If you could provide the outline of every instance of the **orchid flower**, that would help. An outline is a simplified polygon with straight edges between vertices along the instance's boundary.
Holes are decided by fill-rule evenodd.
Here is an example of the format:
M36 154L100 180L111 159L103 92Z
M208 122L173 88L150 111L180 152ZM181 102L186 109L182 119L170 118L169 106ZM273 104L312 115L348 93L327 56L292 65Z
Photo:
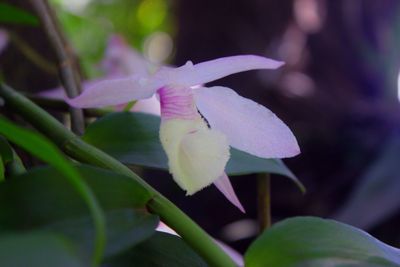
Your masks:
M169 170L177 184L190 196L212 183L235 205L243 211L242 207L233 190L224 170L229 158L229 145L236 148L262 158L282 158L296 156L300 151L296 139L288 127L276 116L271 111L251 100L240 96L230 88L220 86L192 88L197 85L213 81L232 74L245 71L259 69L275 69L281 66L281 62L258 56L250 55L244 55L221 58L193 65L190 61L178 68L164 67L159 68L155 73L146 73L136 74L126 77L102 81L89 88L76 98L67 100L71 106L83 108L109 106L122 104L130 101L150 98L156 93L160 99L161 113L160 140L168 158Z

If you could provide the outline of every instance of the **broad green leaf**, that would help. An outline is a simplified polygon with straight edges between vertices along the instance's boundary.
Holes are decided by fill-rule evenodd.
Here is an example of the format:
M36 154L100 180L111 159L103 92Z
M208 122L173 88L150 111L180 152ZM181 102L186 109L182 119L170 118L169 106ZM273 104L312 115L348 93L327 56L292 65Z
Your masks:
M106 223L107 242L104 255L105 258L113 256L124 252L141 242L149 238L153 235L158 224L159 223L158 216L149 214L143 210L127 209L117 209L115 210L105 211ZM90 217L86 216L73 219L69 219L57 222L46 226L45 229L55 231L63 234L75 243L79 250L83 255L88 254L93 248L93 244L94 230L91 223Z
M41 267L45 266L70 267L82 267L87 266L78 256L71 243L58 235L44 232L34 232L21 234L11 233L4 234L0 236L0 266L9 267Z
M298 217L285 220L275 225L271 228L263 233L249 248L245 255L245 259L246 267L329 267L342 267L349 266L370 267L389 267L400 266L400 251L396 248L389 246L374 238L364 231L348 225L331 220L326 220L313 217Z
M91 189L81 178L79 173L63 155L54 144L38 133L19 127L4 118L0 117L0 134L6 138L40 159L48 163L59 171L62 175L67 183L66 187L73 187L75 191L78 195L77 198L82 198L85 204L90 210L96 231L96 247L93 254L93 258L94 262L98 262L102 256L102 254L105 244L105 222L104 215Z
M88 209L79 195L60 174L60 172L54 168L50 167L37 168L19 176L15 176L0 185L0 221L1 229L18 230L24 227L29 228L48 224L66 219L71 219L86 215L88 213ZM76 166L84 182L88 184L104 210L108 210L130 208L143 208L152 196L141 186L131 178L102 169L84 165Z
M18 7L5 3L0 3L0 22L3 23L7 23L18 24L36 26L40 23L39 22L36 16L35 16L29 12Z
M265 159L254 156L242 151L235 149L231 149L231 157L227 165L226 170L228 174L233 175L242 175L254 173L266 173L279 174L285 176L289 178L299 187L302 192L305 192L305 188L301 182L297 178L280 159Z
M88 209L76 191L71 188L66 180L60 178L60 172L50 166L33 170L21 175L13 177L0 185L0 233L6 231L17 231L39 229L52 230L65 235L75 242L83 255L89 255L93 249L95 237L95 230L90 219ZM106 241L105 256L110 256L123 251L151 236L158 223L158 217L147 213L143 208L152 195L131 178L98 168L87 166L77 166L76 168L85 182L89 185L105 212L106 220Z
M167 158L159 140L159 132L160 118L153 115L141 113L119 112L121 113L113 113L104 117L89 125L83 137L85 141L97 147L126 164L138 165L168 170L168 165ZM284 164L281 160L273 159L265 159L259 158L238 150L231 148L231 157L226 170L229 175L239 175L264 172L278 174L286 176L296 182L296 184L303 188L301 184L290 170Z
M157 232L155 235L138 245L129 251L116 257L110 258L104 266L114 267L138 266L143 267L162 267L166 266L181 267L204 267L208 266L182 239L176 236L160 232Z
M370 166L360 178L349 198L339 210L334 217L335 219L363 229L370 229L399 211L400 205L400 172L399 168L400 148L400 137L396 134L387 141L381 152L373 162L371 162Z

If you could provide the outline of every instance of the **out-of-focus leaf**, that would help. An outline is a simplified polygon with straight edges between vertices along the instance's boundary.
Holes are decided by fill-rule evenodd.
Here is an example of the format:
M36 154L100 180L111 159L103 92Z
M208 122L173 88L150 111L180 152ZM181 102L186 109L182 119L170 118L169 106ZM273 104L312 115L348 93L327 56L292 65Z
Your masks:
M60 172L63 179L66 183L66 187L73 188L77 195L76 198L83 200L83 205L88 207L92 217L96 231L96 244L93 255L93 261L98 262L102 256L105 239L105 221L103 212L91 189L81 178L79 173L63 155L54 144L41 135L32 131L20 127L7 120L4 118L0 117L0 134L27 151L40 159L48 163Z
M151 114L124 112L110 114L89 125L83 137L85 141L99 148L126 164L138 165L168 170L168 161L159 139L159 134L160 118ZM286 176L296 182L296 184L303 188L301 184L290 170L284 165L282 161L274 159L265 159L259 158L238 150L231 148L231 157L226 170L229 175L239 175L264 172L278 174Z
M8 233L0 236L0 266L9 267L41 267L45 266L70 267L82 267L87 266L78 256L71 243L58 235L42 232L35 232L31 233L20 234L12 233Z
M88 210L83 201L75 190L70 186L66 180L60 177L60 172L50 167L36 169L8 180L0 185L0 232L17 231L37 229L43 229L52 230L65 235L75 242L83 255L89 255L91 250L93 249L95 234ZM158 223L158 217L147 213L143 208L145 204L151 198L150 194L131 178L98 168L87 166L77 166L76 168L85 182L89 185L102 207L106 212L106 230L107 242L105 255L109 256L123 251L151 236Z
M12 161L14 158L12 149L10 145L4 137L0 136L0 154L2 158L4 163L6 164Z
M89 73L89 77L99 76L99 70L95 66L101 59L108 38L111 34L118 33L127 38L128 42L139 50L143 49L147 52L152 36L157 36L160 32L172 35L175 30L171 14L168 10L169 6L166 0L149 0L137 1L115 0L111 4L106 1L78 1L74 4L70 1L52 0L57 10L57 15L61 22L71 41L79 54L86 72Z
M305 188L301 182L297 178L289 169L280 159L265 159L254 156L242 151L235 149L231 148L231 157L228 163L226 168L226 172L231 175L242 175L254 173L268 173L277 174L285 176L289 178L304 192Z
M189 266L194 267L204 267L208 266L182 239L176 236L160 232L157 232L155 235L138 245L129 251L116 257L111 258L104 266L113 267L139 266L142 267L162 267L166 266L181 267L185 267Z
M157 216L139 210L131 209L118 209L118 210L105 211L107 225L106 229L107 237L107 242L105 250L104 257L110 257L114 255L122 253L130 248L152 236L154 233L159 221ZM86 254L92 250L93 246L93 242L94 230L89 216L60 221L46 226L46 229L55 231L63 234L72 240L83 254Z
M27 11L12 5L5 3L0 3L0 22L2 23L6 23L21 24L26 25L37 26L39 23L37 17Z
M23 165L21 161L17 155L14 152L11 146L4 137L0 136L0 176L1 180L5 180L5 174L6 170L11 172L12 173L24 172L25 170Z
M0 155L0 182L4 180L5 178L5 169L3 161L1 154Z
M350 197L340 210L333 217L338 220L364 229L369 229L375 226L395 213L399 211L400 205L400 170L399 166L400 158L400 137L396 135L389 140L384 147L381 153L377 158L370 166L362 176L355 188Z
M19 176L15 176L11 179L0 185L0 221L1 229L18 230L22 228L31 228L59 221L59 220L75 218L81 216L87 215L88 210L78 193L62 178L60 172L53 168L49 167L35 169ZM107 210L129 208L142 208L152 196L144 189L135 181L128 177L114 173L110 171L88 166L75 166L82 178L91 188L103 209Z
M400 266L400 250L385 244L361 230L351 226L331 220L326 220L314 217L299 217L297 218L291 218L277 224L263 233L249 248L245 255L245 267L252 267L343 267L347 266L370 267L391 267Z
M79 179L79 175L69 162L58 149L56 146L41 135L29 130L20 127L15 125L11 122L1 117L0 118L0 134L10 141L14 143L35 156L44 161L48 163L56 168L62 173L71 181L75 181Z

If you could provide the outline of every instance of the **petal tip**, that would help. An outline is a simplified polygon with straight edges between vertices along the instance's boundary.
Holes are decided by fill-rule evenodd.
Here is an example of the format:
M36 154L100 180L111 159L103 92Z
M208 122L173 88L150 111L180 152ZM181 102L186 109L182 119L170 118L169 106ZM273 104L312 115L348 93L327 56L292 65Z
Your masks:
M279 68L285 65L286 63L282 61L277 61L276 64L276 68Z
M237 196L230 182L229 177L225 174L227 173L223 173L215 182L214 180L214 184L217 188L226 198L229 202L239 209L242 213L246 213L246 212L240 201Z

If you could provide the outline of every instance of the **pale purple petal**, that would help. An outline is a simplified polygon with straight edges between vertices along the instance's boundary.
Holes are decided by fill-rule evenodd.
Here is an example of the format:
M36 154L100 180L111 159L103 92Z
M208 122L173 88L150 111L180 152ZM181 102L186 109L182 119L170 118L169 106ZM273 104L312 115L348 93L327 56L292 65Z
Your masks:
M148 61L125 41L123 37L115 34L110 37L108 41L107 46L104 57L100 65L104 72L108 74L125 74L123 75L137 74L144 75L149 73L153 69L153 65Z
M235 206L242 212L245 213L245 209L244 209L235 192L230 181L228 176L225 173L219 177L215 182L214 180L214 184L221 193Z
M39 96L46 98L58 100L64 100L68 99L66 95L65 90L63 87L56 87L58 88L49 89L38 93L38 97ZM98 78L96 79L83 81L81 84L82 86L82 90L84 91L93 86L99 83L110 79L114 79L121 78L121 76L119 75L109 75L106 77Z
M181 237L174 231L174 230L167 225L161 221L160 221L156 229L154 230L161 232L167 233L173 235Z
M217 87L194 89L195 100L198 108L201 113L207 120L212 128L221 131L227 136L231 146L259 157L268 158L283 158L295 156L301 152L296 139L290 129L273 113L268 109L261 105L249 99L240 96L230 88L215 86Z
M64 100L66 99L66 95L65 90L61 87L56 87L58 88L51 89L38 93L38 97L39 96L50 99L59 100Z
M157 90L160 86L155 79L150 80L146 77L139 75L134 75L129 77L105 80L94 84L94 85L83 91L81 95L73 99L67 99L67 102L72 106L82 108L112 106L121 104L136 100L150 98Z
M235 73L259 69L275 69L283 65L285 63L263 57L252 55L241 55L237 56L225 57L200 63L194 65L190 61L183 66L173 69L159 69L161 70L155 74L157 75L166 82L172 84L177 84L185 86L192 86L213 81Z

